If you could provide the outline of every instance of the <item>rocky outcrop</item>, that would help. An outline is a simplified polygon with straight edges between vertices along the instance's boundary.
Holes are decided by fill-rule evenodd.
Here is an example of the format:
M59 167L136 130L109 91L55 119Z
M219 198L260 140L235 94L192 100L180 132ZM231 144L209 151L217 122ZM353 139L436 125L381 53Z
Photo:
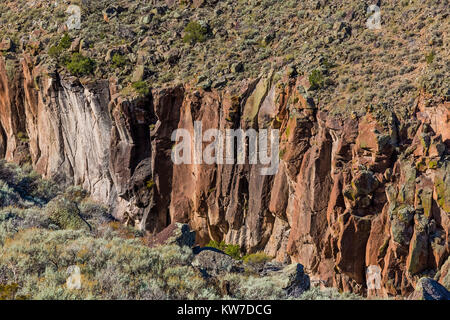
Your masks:
M436 281L432 279L428 278L421 278L418 282L415 290L411 297L412 300L450 300L450 292L444 287Z
M288 279L287 284L284 288L288 297L298 298L305 292L310 289L310 280L309 276L304 273L304 267L300 264L294 264L285 268L280 272Z
M179 223L173 223L160 232L154 236L148 237L146 243L151 247L161 245L177 245L181 247L186 246L190 248L194 247L195 241L195 231L191 231L188 225Z
M43 66L34 58L23 56L12 78L7 75L4 59L0 57L0 150L2 158L19 163L30 162L38 173L63 183L80 185L91 192L93 197L111 206L114 215L125 222L155 235L174 223L187 223L196 233L196 242L203 246L211 239L240 245L245 253L263 251L283 263L301 263L312 279L346 291L366 293L367 267L378 266L381 271L381 291L392 296L411 293L421 275L438 273L449 256L450 168L449 161L450 135L450 104L421 92L415 102L415 111L406 117L383 111L342 118L323 111L302 76L270 74L221 90L206 91L189 84L153 90L146 96L131 99L123 97L114 79L95 82L61 77L48 66ZM280 128L280 166L275 176L260 176L261 164L190 164L174 165L171 160L172 132L179 127L194 133L194 121L200 121L204 131L211 128L228 129Z
M439 281L446 289L450 291L450 256L441 268L440 268L439 272L435 275L435 280Z
M215 277L229 273L243 272L244 270L242 262L234 260L232 257L216 250L205 248L198 253L195 257L192 262L192 266L196 268L201 272L204 277Z

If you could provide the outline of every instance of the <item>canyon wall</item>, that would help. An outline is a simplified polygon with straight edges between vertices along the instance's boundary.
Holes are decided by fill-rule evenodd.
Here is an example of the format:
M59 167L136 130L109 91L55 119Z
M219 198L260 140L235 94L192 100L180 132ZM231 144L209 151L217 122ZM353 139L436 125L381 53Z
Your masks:
M366 293L366 267L377 266L381 269L382 292L393 295L410 293L420 275L447 274L449 250L450 208L450 102L436 102L424 92L418 93L412 118L400 121L394 112L377 113L369 108L364 116L338 117L318 109L305 78L273 73L218 91L204 91L188 84L153 90L146 97L127 99L120 92L114 80L83 83L77 78L60 78L58 73L40 65L36 59L25 56L17 64L14 73L7 72L4 60L0 57L0 157L19 163L31 162L37 172L62 184L78 184L91 192L92 197L110 206L115 216L123 221L152 233L158 233L173 222L187 222L197 233L197 244L204 245L212 239L240 245L247 253L262 251L282 262L301 262L312 279L345 291ZM280 129L280 166L275 176L260 176L261 165L239 164L193 164L173 165L171 133L178 128L188 129L193 135L194 121L202 121L203 129L272 128Z

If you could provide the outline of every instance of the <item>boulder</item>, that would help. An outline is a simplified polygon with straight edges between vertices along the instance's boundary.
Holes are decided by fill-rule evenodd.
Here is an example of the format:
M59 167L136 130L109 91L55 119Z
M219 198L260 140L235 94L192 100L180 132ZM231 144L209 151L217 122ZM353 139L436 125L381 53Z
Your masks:
M389 215L391 219L391 230L394 241L399 244L403 246L409 246L413 233L413 223L414 219L415 211L414 207L410 206L401 206L390 211Z
M103 13L103 17L106 22L110 22L111 19L117 16L118 12L118 10L116 8L112 7L108 7L101 13Z
M4 38L0 43L0 51L7 51L13 48L13 43L11 39L9 38Z
M291 264L286 266L281 263L274 261L266 263L263 269L260 273L260 276L270 278L274 283L278 283L283 289L288 297L292 298L296 298L300 297L303 293L309 290L311 285L310 278L304 271L304 266L301 264Z
M227 78L226 80L224 77L222 77L218 79L212 83L212 87L215 88L220 88L225 86L227 82Z
M199 87L203 89L204 90L208 90L210 89L212 85L212 81L208 79L206 79L206 80L199 83L198 86Z
M241 62L236 62L238 63L233 63L231 66L231 71L232 73L236 73L243 72L244 70L244 64Z
M241 267L241 263L235 260L228 255L217 250L212 250L207 248L203 248L195 257L192 263L192 267L198 268L205 277L218 276L222 274L233 272L242 272L243 268Z
M144 80L144 79L146 75L147 71L144 65L137 65L135 69L132 76L132 82L138 82Z
M144 24L148 24L152 21L153 17L153 15L146 15L141 18L141 23Z
M69 50L71 51L69 52L78 52L80 51L81 39L82 38L76 38L72 43Z
M267 268L265 268L264 273L265 275L277 280L276 282L279 282L288 297L293 298L297 298L310 289L310 277L306 274L305 274L303 265L299 264L292 264L280 269L279 265L268 264Z
M436 281L432 279L428 278L421 278L417 284L414 292L410 298L412 300L450 300L450 292L446 288Z
M303 265L299 264L295 264L297 265L292 265L285 268L282 272L285 273L288 278L288 284L284 289L289 297L297 298L301 295L306 291L310 289L310 280L309 276L305 274Z
M436 276L438 277L434 279L437 280L448 290L450 290L450 256L445 263L444 263L439 272Z
M426 229L426 218L422 215L416 215L414 219L415 219L414 233L412 238L410 242L409 252L406 263L407 270L412 274L416 274L427 269L428 265L429 257L429 239Z
M171 50L164 55L165 60L172 66L176 65L178 62L180 58L180 53L178 50L174 49L172 50Z
M136 36L136 33L130 28L122 25L118 25L116 28L115 33L116 36L130 41L134 40Z
M378 188L379 182L373 174L372 172L368 171L360 171L355 177L352 182L352 185L355 192L357 196L370 194Z
M263 268L260 273L260 276L267 276L279 271L283 269L283 264L279 262L275 261L271 261L266 263L265 263Z
M195 243L195 231L191 231L187 224L177 223L173 223L166 228L155 236L150 238L148 241L148 245L152 247L159 245L170 245L175 244L181 247L184 246L192 247Z

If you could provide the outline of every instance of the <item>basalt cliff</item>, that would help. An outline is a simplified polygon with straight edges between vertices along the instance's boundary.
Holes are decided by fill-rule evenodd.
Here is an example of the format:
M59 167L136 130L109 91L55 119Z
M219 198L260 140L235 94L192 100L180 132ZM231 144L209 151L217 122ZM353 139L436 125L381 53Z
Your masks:
M357 102L349 101L348 112L333 113L339 95L350 95L356 91L331 91L322 99L321 92L338 85L336 67L322 57L317 59L320 72L309 72L307 64L272 64L269 69L221 83L209 83L205 78L152 85L138 95L126 95L121 74L111 74L103 78L74 76L45 60L37 52L25 51L0 58L0 157L19 164L30 163L38 173L63 185L78 185L89 191L93 198L109 206L113 215L124 223L154 235L176 222L187 223L196 233L196 243L202 247L212 240L238 245L247 253L263 252L281 262L300 262L313 281L342 290L363 294L377 294L367 289L368 269L374 266L380 270L382 287L379 291L391 296L411 294L421 276L433 277L449 289L450 171L450 103L443 82L434 83L441 91L432 90L426 84L398 93L398 104L408 108L398 108L392 92L388 104L365 102L362 95ZM243 164L174 164L171 159L173 144L171 133L180 127L193 133L195 121L201 121L204 129L258 129L274 128L280 130L279 169L274 176L259 175L261 165ZM336 38L343 42L353 37L347 24L336 28ZM79 40L70 51L90 51ZM119 45L117 50L131 55L136 51ZM444 80L448 80L448 60L444 60ZM439 52L448 52L448 37L444 43ZM233 64L231 69L238 70L241 64ZM419 68L414 75L427 72ZM395 82L403 75L395 74ZM6 51L12 48L5 41ZM329 3L317 1L323 7ZM176 59L169 55L165 61Z

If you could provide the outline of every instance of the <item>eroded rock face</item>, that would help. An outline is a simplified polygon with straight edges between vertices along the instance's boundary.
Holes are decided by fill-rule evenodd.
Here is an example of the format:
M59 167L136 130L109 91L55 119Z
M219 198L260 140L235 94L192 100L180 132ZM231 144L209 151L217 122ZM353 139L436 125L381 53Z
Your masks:
M385 114L383 122L369 111L361 118L341 119L319 110L313 99L304 88L305 78L284 78L275 81L273 74L257 79L244 81L236 87L207 91L186 85L152 90L148 96L131 100L120 96L114 80L83 83L73 78L61 79L57 73L36 63L31 57L23 56L13 79L7 76L4 60L0 57L0 155L10 161L21 163L30 161L38 173L63 183L82 185L98 200L110 205L114 215L125 222L155 235L174 223L186 223L196 232L196 243L203 246L211 239L240 245L246 253L262 251L283 263L301 263L311 278L346 291L366 293L367 266L379 266L382 292L392 295L411 293L423 273L437 273L449 257L450 168L449 159L450 137L449 102L428 103L430 97L422 92L416 100L416 111L408 121L400 122L395 114ZM172 132L178 128L187 129L193 137L194 121L200 121L204 131L211 128L228 129L280 128L280 163L278 172L273 176L259 175L260 165L240 164L192 164L174 165L171 160Z

